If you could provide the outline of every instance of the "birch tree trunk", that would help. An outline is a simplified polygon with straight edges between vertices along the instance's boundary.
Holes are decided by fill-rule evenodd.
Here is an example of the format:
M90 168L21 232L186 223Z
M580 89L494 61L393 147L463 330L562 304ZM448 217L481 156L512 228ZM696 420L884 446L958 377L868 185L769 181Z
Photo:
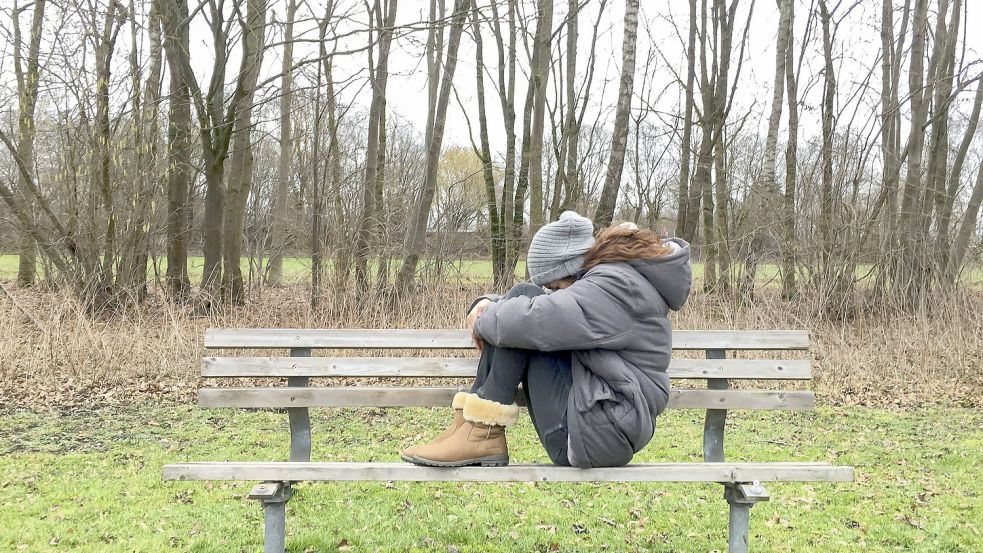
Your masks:
M606 176L599 203L594 218L595 228L602 228L610 225L614 216L623 168L627 138L635 65L638 16L638 0L626 0L625 7L622 69L612 139L611 153L608 164Z

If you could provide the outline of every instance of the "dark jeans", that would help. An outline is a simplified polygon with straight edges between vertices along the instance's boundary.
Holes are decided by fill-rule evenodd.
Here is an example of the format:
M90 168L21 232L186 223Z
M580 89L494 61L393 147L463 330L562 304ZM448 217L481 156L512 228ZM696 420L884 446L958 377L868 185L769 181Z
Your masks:
M477 375L471 391L482 398L505 404L513 403L520 382L532 422L540 440L552 461L558 465L568 466L567 447L568 431L566 421L567 402L572 387L571 352L544 352L533 350L499 347L486 342L478 364ZM541 288L528 282L515 285L502 300L522 295L530 297L546 293Z

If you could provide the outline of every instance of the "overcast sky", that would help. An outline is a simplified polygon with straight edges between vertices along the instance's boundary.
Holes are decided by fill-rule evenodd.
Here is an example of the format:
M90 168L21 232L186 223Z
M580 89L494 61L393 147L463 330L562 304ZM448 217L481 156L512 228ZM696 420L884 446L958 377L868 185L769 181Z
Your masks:
M681 91L674 84L674 73L685 73L684 44L677 32L686 33L688 18L687 0L642 0L638 35L636 73L636 96L641 87L640 78L649 57L656 68L646 86L657 109L666 112L662 118L677 112ZM844 17L845 6L837 15L843 18L836 34L837 75L840 102L844 104L875 65L870 99L878 102L881 1L869 0L858 5ZM761 125L770 105L778 12L774 2L758 1L754 6L734 109L736 113L753 112L752 121ZM390 113L409 122L422 131L426 116L426 66L422 60L425 31L421 30L399 37L393 44L388 100ZM601 112L601 121L606 121L616 99L620 72L624 2L609 0L602 14L596 49L596 66L588 122ZM821 94L821 33L815 21L799 81L805 104L801 115L804 134L818 131L819 123L818 101ZM475 125L475 53L472 39L464 38L454 84ZM578 73L583 78L591 45L592 26L598 17L600 0L590 0L580 16ZM486 98L493 150L503 151L504 133L493 79L486 77ZM444 145L470 145L466 121L456 102L452 101ZM426 20L428 1L400 0L396 24L409 25ZM365 74L366 55L360 54L339 59L336 79ZM796 1L795 46L798 55L807 22L807 6L812 0ZM973 32L971 24L965 52L966 61L979 60L983 51L983 33ZM348 12L353 20L344 29L364 28L367 18L361 3L352 3ZM347 100L367 107L369 92L359 83L349 88ZM484 44L485 60L495 75L497 56L492 39L486 28ZM966 22L983 21L983 2L969 0ZM743 33L751 2L743 1L737 15L736 33ZM271 74L279 69L280 51L276 47L268 53L266 72ZM566 14L567 2L557 0L553 27L559 27ZM517 90L517 109L521 110L526 84L521 74ZM312 23L298 25L297 35L315 37ZM355 47L366 40L364 33L346 40L342 47ZM210 62L207 50L197 57L203 74ZM295 55L300 58L314 51L299 45ZM274 5L282 22L282 1ZM199 45L207 41L207 35L197 34ZM302 7L297 17L302 18L311 9ZM556 35L562 45L566 33ZM731 72L732 80L736 70L736 58ZM529 62L520 61L520 72ZM963 98L971 98L971 89ZM735 36L735 50L740 40ZM317 4L318 16L323 8Z
M660 118L667 121L678 113L682 94L673 74L685 72L684 41L676 32L685 34L688 21L688 0L641 0L634 106L640 105L641 76L648 59L655 68L644 85L656 110L648 120L658 126ZM835 37L839 105L847 105L873 65L875 69L858 121L863 122L878 109L881 0L863 0L846 14L847 1L835 16L842 19ZM415 26L417 30L403 30L393 45L388 96L390 119L399 118L423 132L426 115L426 65L422 59L429 0L399 0L397 26ZM774 64L774 42L779 15L773 0L755 1L733 113L753 113L748 124L762 126L770 103ZM586 122L608 122L616 98L621 59L623 0L608 0L600 19L594 79ZM804 136L818 132L822 60L819 28L814 26L799 79L803 103L801 119ZM367 57L364 52L337 58L335 80L349 82L339 101L367 108L370 95L365 85ZM338 31L349 35L338 44L341 51L365 46L367 20L363 0L338 0L343 21ZM476 125L474 46L470 37L464 37L454 84L462 101ZM296 60L315 55L316 24L311 17L323 15L324 0L301 1L298 13ZM214 55L206 24L200 14L192 22L192 63L202 83L206 83ZM976 62L972 74L980 72L983 36L971 23L983 20L983 0L968 0L965 22L970 24L964 52L966 63ZM588 0L580 16L578 82L583 79L591 46L592 27L598 18L601 0ZM130 49L128 25L120 34L115 60L114 93L120 99L117 109L124 109L129 83L126 53ZM504 148L504 132L493 78L486 78L487 105L493 150L500 154ZM11 110L17 109L9 42L0 46L0 101ZM469 145L468 128L460 107L451 101L444 145ZM266 51L262 80L280 72L282 25L275 23L267 33L267 42L273 45ZM60 41L63 49L82 40L70 28L53 32L54 23L47 23L43 51L50 51L50 42ZM808 6L816 0L796 0L795 48L798 53L805 30ZM522 71L529 65L520 47L519 80L515 89L519 126L526 85ZM743 0L737 14L735 44L738 49L752 2ZM489 30L485 28L485 59L494 77L497 57ZM270 21L283 22L286 0L271 0ZM235 45L229 58L227 81L232 82L238 69L239 45ZM567 1L556 0L554 27L560 27L566 15ZM526 16L533 17L532 0L524 0ZM963 93L961 102L968 103L975 87ZM264 91L268 95L277 94L278 81ZM150 1L137 4L137 10L148 10ZM30 13L23 15L22 25L28 29ZM559 32L556 40L565 45L565 31ZM146 64L145 32L141 47ZM276 122L261 123L273 130ZM302 76L298 77L297 86L305 84ZM487 0L478 1L487 11ZM736 58L730 76L736 74ZM91 52L85 63L91 65ZM84 72L79 78L92 78ZM44 110L46 98L38 109Z

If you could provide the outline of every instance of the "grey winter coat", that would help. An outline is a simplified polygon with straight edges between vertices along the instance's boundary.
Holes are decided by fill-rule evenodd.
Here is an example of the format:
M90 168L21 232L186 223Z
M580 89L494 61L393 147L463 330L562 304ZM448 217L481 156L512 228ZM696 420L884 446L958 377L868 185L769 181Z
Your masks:
M570 462L583 468L624 465L651 440L654 430L654 420L667 406L670 387L667 369L671 355L671 324L667 317L669 310L680 310L688 297L692 280L689 243L673 237L674 252L660 258L601 264L581 274L571 286L548 294L532 297L521 296L494 302L483 311L475 326L476 334L495 346L550 351L571 351L573 384L567 406Z

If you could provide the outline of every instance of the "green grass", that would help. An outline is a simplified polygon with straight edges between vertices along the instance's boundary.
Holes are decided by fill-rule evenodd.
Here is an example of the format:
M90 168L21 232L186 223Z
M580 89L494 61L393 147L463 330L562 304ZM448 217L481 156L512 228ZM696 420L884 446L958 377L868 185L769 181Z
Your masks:
M444 274L470 281L486 281L491 279L492 267L490 260L453 260L445 263ZM310 259L305 257L284 257L284 279L290 281L308 281L310 277ZM759 268L755 280L762 285L778 288L781 284L781 276L778 264L762 264ZM17 272L17 255L0 255L0 280L15 280ZM203 268L203 256L193 256L188 258L188 270L190 279L194 282L200 282ZM983 286L983 267L970 267L963 272L963 281L973 286ZM167 267L166 259L160 258L155 268L152 261L148 267L148 275L152 280L158 272L162 277ZM861 265L856 268L856 278L865 279L871 274L871 265ZM703 278L703 262L694 262L693 267L694 277L700 282ZM243 274L248 277L250 269L248 258L242 258L240 264ZM515 273L521 278L525 275L525 260L519 260ZM421 267L428 262L424 260Z
M261 551L261 508L244 497L251 483L161 482L159 473L164 463L188 460L272 460L285 458L286 415L282 414L143 405L116 412L105 410L67 414L10 413L0 416L0 551ZM851 484L769 484L772 500L752 509L751 543L754 551L982 551L983 489L983 412L948 408L907 411L823 408L807 414L736 412L730 422L726 448L729 460L818 460L856 467L857 481ZM719 486L707 484L415 483L303 483L288 507L288 551L295 552L376 551L538 551L701 551L726 549L726 506ZM436 434L449 417L445 410L410 409L320 410L314 413L315 461L398 461L398 449ZM699 461L700 412L672 410L661 419L657 436L635 461ZM526 418L509 435L514 461L546 462Z
M444 272L449 275L471 280L476 279L486 280L491 278L492 272L491 260L453 260L445 263ZM289 281L298 281L309 280L311 267L310 259L305 257L289 257L284 259L284 278ZM15 280L18 269L18 255L0 255L0 280ZM200 282L203 270L204 258L200 256L190 256L188 260L188 268L189 278L194 282ZM158 273L163 277L167 267L167 260L162 258L157 260L157 266L153 265L153 259L148 264L148 275L152 280ZM240 262L240 267L245 277L250 274L250 259L243 257ZM520 259L516 271L517 275L525 275L525 261ZM429 262L425 259L421 264L421 269ZM268 259L263 259L264 271ZM373 262L373 273L378 265ZM253 266L252 271L257 271L259 267Z

